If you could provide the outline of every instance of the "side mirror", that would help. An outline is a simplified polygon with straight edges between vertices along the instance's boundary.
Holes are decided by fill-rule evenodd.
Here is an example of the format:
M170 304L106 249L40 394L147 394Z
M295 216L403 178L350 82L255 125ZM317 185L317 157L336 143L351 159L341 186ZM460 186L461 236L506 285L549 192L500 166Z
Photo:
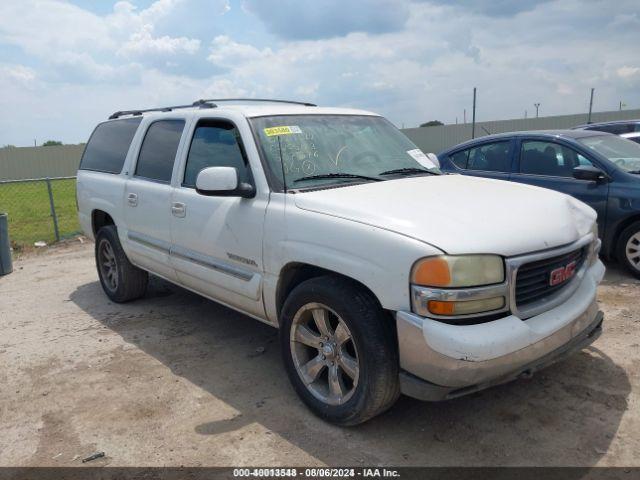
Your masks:
M581 165L573 168L573 177L579 180L594 181L600 181L606 179L606 174L602 170L590 165Z
M209 196L233 196L247 198L251 198L255 196L255 189L251 184L239 182L237 169L233 167L209 167L200 171L196 179L196 190L199 194Z

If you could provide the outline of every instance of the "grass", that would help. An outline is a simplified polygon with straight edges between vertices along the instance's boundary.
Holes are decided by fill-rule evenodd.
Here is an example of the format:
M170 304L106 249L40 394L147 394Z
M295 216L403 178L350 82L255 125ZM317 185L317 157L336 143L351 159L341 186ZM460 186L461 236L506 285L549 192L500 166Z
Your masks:
M7 213L9 222L9 234L13 247L19 249L25 246L30 246L37 241L44 241L49 244L55 242L55 234L46 181L30 181L16 183L0 184L0 213ZM64 180L51 180L52 191L60 236L62 238L70 236L80 231L77 215L75 195L76 179L66 179Z

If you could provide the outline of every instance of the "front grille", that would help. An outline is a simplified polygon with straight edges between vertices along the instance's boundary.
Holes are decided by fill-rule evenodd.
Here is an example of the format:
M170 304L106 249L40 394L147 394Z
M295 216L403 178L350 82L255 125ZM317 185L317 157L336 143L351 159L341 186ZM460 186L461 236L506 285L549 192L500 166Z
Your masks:
M525 264L521 266L518 270L516 278L516 306L521 307L536 302L557 293L570 283L570 279L554 286L550 285L550 276L552 271L576 261L576 272L581 268L585 260L587 253L587 247L583 247L572 252Z

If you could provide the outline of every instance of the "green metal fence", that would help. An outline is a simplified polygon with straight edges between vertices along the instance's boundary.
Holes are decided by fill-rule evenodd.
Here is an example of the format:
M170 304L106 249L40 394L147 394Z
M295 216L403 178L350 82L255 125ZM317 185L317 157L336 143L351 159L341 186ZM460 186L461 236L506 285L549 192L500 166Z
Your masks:
M77 214L76 199L76 177L61 177L59 178L45 178L22 180L10 180L0 181L0 212L8 213L9 234L12 245L16 248L31 246L40 241L49 244L74 235L80 232Z

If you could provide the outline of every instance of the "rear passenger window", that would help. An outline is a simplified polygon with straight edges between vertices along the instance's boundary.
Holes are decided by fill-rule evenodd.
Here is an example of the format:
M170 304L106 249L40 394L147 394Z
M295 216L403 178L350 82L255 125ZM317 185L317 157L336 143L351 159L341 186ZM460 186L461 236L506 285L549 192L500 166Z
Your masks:
M500 172L510 173L510 158L509 156L510 144L509 140L485 144L457 153L450 157L453 163L460 168L474 170Z
M137 176L168 183L171 179L173 167L177 152L178 147L185 123L183 120L161 120L151 124L146 133L138 158L135 174Z
M461 169L466 169L467 165L469 150L465 150L453 154L449 157L450 161L457 167Z
M184 174L183 186L195 188L196 177L202 169L214 166L225 166L237 168L239 182L248 182L249 171L246 156L241 143L239 133L232 123L221 121L203 121L197 125L191 143Z
M79 169L97 171L117 174L121 172L127 154L132 140L141 121L141 118L130 118L106 122L98 125L92 134L86 147L81 160Z

